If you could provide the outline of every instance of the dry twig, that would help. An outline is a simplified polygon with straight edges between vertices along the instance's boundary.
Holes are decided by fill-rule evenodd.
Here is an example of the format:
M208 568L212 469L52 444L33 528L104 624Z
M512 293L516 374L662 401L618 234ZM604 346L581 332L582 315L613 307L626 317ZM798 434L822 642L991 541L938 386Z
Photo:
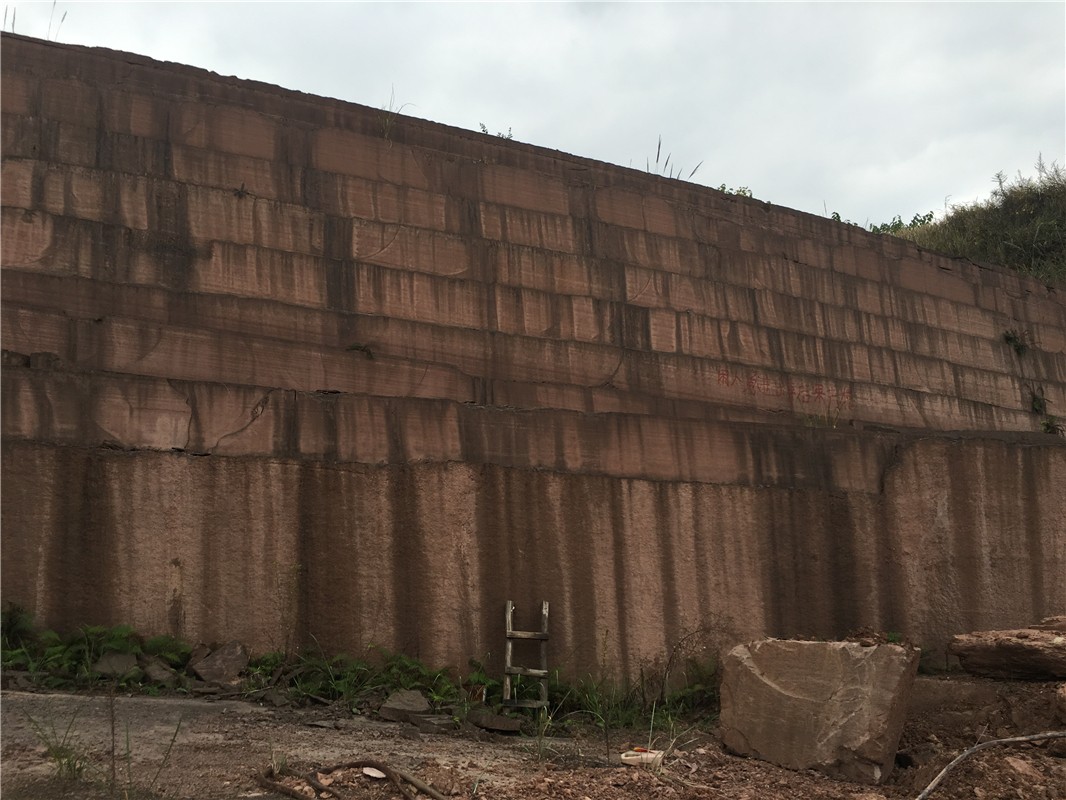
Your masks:
M331 786L324 785L318 779L318 774L326 775L342 769L360 769L368 767L382 771L407 800L415 800L416 796L405 784L409 784L416 790L436 800L448 800L443 794L412 775L393 768L377 760L358 760L315 769L306 775L301 775L290 769L284 767L279 774L300 778L309 784L320 794L329 793L339 800L346 800L345 796ZM305 796L273 779L279 775L271 766L262 772L255 774L256 782L262 787L301 800L306 800Z

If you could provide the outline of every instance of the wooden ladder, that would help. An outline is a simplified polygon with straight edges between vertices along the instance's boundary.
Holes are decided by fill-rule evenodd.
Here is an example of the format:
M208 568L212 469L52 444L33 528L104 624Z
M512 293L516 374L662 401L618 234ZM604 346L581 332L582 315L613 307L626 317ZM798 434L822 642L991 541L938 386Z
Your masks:
M509 600L506 605L505 624L506 635L505 658L505 668L503 682L503 705L513 707L548 708L548 672L547 655L549 603L545 600L541 605L541 630L534 632L515 630L513 625L514 603ZM513 657L513 644L514 640L530 640L539 641L540 661L539 669L516 666L512 663ZM520 700L512 698L512 676L525 676L537 678L540 684L540 700Z

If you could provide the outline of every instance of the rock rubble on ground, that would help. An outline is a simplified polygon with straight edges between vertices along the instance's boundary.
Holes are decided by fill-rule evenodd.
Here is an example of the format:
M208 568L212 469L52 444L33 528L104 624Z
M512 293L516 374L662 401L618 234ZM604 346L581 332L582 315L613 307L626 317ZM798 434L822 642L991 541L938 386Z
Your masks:
M411 721L412 715L422 715L430 712L430 704L421 692L414 690L400 690L392 693L378 709L379 716L391 721L404 722Z
M190 668L200 679L208 683L226 686L234 685L239 682L241 673L247 668L249 661L249 654L244 645L236 641L231 641L212 651L201 659L194 661L190 658Z

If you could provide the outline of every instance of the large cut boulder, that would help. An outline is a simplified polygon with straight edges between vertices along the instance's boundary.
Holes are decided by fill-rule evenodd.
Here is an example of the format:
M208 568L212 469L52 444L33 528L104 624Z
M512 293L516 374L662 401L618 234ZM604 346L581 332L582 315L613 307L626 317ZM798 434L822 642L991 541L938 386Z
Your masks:
M1051 617L1027 629L987 631L956 635L949 644L948 651L958 657L962 668L974 675L999 679L1052 680L1066 678L1066 617Z
M920 651L891 644L866 646L853 642L815 642L768 639L732 648L723 661L720 726L725 746L737 754L752 756L792 769L814 769L834 778L873 784L883 781L892 769L905 718L910 690L917 670Z

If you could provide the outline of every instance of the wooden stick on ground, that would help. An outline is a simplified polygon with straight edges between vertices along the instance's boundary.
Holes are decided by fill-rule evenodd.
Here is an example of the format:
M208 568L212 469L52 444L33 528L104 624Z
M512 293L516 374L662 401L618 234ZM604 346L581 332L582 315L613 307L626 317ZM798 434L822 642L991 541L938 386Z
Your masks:
M1059 731L993 740L976 745L963 752L947 765L918 796L915 800L925 800L953 768L971 755L981 750L992 746L999 745L1043 741L1061 738L1066 738L1066 731Z
M301 800L307 800L307 797L272 779L276 774L273 769L269 767L262 772L255 772L254 777L257 784L261 787L271 791Z
M318 779L318 770L314 770L302 778L318 792L321 795L330 794L338 800L348 800L347 797L332 786L327 786L321 783Z
M297 777L306 782L320 793L329 793L339 800L345 800L344 796L331 786L326 786L317 779L318 774L329 774L340 769L360 769L368 767L382 771L407 800L416 800L416 795L404 784L408 783L420 792L436 800L448 800L445 796L432 787L411 775L395 769L377 760L359 760L316 769L307 775L301 775L290 769L283 769L281 774ZM269 767L262 772L254 774L255 780L261 787L301 800L307 800L306 796L274 780L279 774Z
M396 769L376 760L358 760L321 768L317 772L327 774L340 769L360 768L369 767L380 770L396 785L405 796L413 800L414 796L403 784L403 782L409 783L417 790L436 800L449 800L445 796L435 789L409 774Z

